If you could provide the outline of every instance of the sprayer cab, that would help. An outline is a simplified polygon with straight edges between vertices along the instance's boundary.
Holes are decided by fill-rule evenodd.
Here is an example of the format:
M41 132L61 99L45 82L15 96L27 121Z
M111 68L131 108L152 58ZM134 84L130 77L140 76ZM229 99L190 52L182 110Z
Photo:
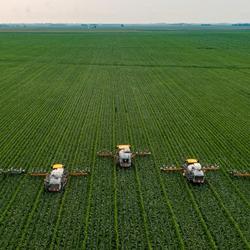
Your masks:
M161 169L162 172L170 173L174 173L179 172L190 182L196 184L201 184L205 183L205 173L211 171L217 171L219 168L219 166L215 165L201 166L201 165L197 159L187 159L181 167L171 166L163 166Z
M51 192L58 192L63 190L67 182L68 172L65 170L63 165L61 164L54 164L52 167L52 171L49 173L47 175L44 181L44 186L46 191Z
M183 166L184 170L183 174L190 182L200 184L204 183L205 179L204 172L201 165L197 159L187 159L184 164Z
M131 166L132 164L132 153L130 147L130 145L118 145L117 147L118 161L118 165L119 163L120 167L122 167L126 168Z
M141 151L132 152L131 149L131 145L129 144L119 144L118 146L117 144L115 151L113 152L106 150L99 151L98 150L97 155L101 157L106 157L113 158L115 163L122 168L130 168L132 165L134 157L141 156L141 157L151 155L151 152L147 150Z

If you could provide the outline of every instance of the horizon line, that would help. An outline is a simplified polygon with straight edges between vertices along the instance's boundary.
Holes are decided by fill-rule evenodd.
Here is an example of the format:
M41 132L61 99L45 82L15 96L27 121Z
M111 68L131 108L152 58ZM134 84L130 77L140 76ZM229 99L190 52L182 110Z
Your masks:
M116 23L108 22L0 22L0 24L41 24L96 24L109 25L113 25L117 24L118 25L122 24L127 25L135 25L133 24L139 25L148 24L146 25L160 24L171 25L175 24L179 25L184 24L209 24L213 25L220 24L250 24L250 21L243 21L239 22L133 22L129 23L125 22L114 22Z

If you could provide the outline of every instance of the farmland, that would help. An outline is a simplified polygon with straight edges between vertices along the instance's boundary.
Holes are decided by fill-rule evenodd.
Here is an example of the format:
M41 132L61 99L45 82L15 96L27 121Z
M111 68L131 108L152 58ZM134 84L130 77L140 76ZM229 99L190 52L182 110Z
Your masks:
M0 168L20 167L28 169L49 169L53 162L63 162L69 170L90 168L91 175L87 177L71 177L64 192L56 194L43 192L43 178L26 176L0 176L0 249L7 249L171 249L250 249L250 179L231 178L227 171L250 169L250 110L250 31L201 30L197 31L92 32L74 32L0 33ZM166 174L159 171L163 164L181 164L186 157L200 158L201 163L218 163L221 171L207 174L208 183L202 186L192 186L179 174ZM149 149L153 154L148 158L136 158L133 168L129 170L117 169L110 159L97 158L96 151L103 149L113 150L118 143L131 143L134 150Z

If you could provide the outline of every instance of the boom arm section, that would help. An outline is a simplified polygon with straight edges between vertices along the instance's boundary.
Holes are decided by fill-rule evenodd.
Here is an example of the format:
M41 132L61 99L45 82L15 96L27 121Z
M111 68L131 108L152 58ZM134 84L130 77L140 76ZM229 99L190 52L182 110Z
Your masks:
M114 154L110 151L106 150L102 150L102 151L97 152L97 155L101 157L109 157L113 158L114 156Z
M18 175L25 174L26 172L26 170L21 168L17 169L12 168L10 169L0 169L0 176L1 174L4 175Z
M69 175L72 176L88 176L90 174L89 171L85 171L81 170L80 171L70 172Z
M183 172L184 170L184 169L180 167L170 166L163 166L161 169L162 172Z
M48 174L49 173L39 172L33 172L28 174L31 176L41 176L42 177L43 176L47 176Z
M250 172L245 172L241 171L243 172L236 171L232 171L229 173L233 176L242 177L250 177Z
M142 157L151 155L151 152L148 150L143 150L145 151L140 151L133 153L132 154L132 158L135 158L137 156L142 156Z
M209 165L211 166L202 167L202 169L204 172L215 171L219 170L219 166L215 165Z

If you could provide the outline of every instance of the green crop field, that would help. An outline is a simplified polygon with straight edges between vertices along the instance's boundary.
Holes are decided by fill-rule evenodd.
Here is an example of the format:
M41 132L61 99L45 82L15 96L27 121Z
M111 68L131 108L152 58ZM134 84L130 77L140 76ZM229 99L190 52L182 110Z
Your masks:
M250 170L250 31L203 30L197 31L91 32L66 33L60 32L0 33L0 168L4 169L21 167L29 170L50 169L52 162L64 163L68 170L89 169L91 173L88 177L70 177L64 193L44 193L43 178L24 175L16 176L0 175L0 249L217 249L250 249L250 178L231 177L228 170ZM162 164L179 165L188 157L199 158L202 164L219 164L220 171L206 174L207 184L199 186L190 184L180 173L160 173ZM97 158L97 151L104 149L113 150L117 144L131 144L134 150L148 149L153 153L150 157L136 158L133 167L128 170L118 169L111 159Z

